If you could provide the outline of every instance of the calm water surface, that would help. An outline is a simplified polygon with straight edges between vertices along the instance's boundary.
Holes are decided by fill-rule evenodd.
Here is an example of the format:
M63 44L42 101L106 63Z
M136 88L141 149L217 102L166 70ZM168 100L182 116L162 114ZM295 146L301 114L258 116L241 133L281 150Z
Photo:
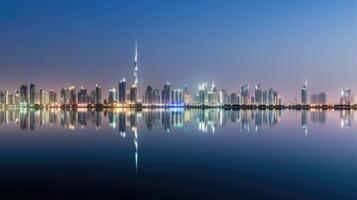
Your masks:
M58 109L51 110L3 109L0 113L0 196L9 199L24 197L55 199L156 199L160 198L167 199L357 199L357 111L284 111L222 110L218 109L198 110L171 109L134 111L124 110L86 110L66 111Z

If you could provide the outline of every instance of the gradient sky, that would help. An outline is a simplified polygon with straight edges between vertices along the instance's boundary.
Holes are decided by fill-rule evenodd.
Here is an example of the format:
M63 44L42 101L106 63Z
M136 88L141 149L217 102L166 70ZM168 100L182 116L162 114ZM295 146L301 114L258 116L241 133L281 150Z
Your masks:
M34 82L37 86L56 90L66 85L83 85L91 89L98 83L106 90L116 85L124 75L131 83L133 70L134 42L138 39L139 49L139 84L142 91L148 84L162 88L163 84L168 81L175 87L180 87L187 83L191 88L196 88L200 82L214 81L218 88L226 88L229 92L238 91L240 85L246 82L252 86L259 81L264 88L275 87L287 101L299 96L299 91L307 75L311 93L326 91L333 99L338 96L340 88L351 87L357 94L357 1L330 0L268 0L221 1L207 0L153 1L81 0L72 1L38 0L27 1L9 0L0 0L0 89L15 90L20 84Z

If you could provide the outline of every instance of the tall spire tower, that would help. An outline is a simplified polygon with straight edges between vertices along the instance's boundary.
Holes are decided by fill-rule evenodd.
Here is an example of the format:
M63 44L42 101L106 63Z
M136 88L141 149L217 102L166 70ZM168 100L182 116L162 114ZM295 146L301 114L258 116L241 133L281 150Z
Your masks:
M137 40L135 43L135 51L134 66L134 87L137 87L138 81L138 57L137 44Z

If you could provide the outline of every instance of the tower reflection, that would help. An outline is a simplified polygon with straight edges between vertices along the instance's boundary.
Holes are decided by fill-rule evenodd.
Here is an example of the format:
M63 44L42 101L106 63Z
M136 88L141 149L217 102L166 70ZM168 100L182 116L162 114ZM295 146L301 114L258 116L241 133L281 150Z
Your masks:
M144 124L144 126L147 130L162 129L169 133L174 129L185 129L194 128L203 133L214 133L217 129L233 124L239 127L240 132L259 132L265 127L270 128L278 125L285 111L281 110L246 110L202 109L146 109L139 111L132 110L112 109L96 110L98 109L15 109L0 109L0 125L15 124L24 129L34 130L40 126L54 125L59 124L61 127L72 130L79 128L84 129L93 124L97 130L103 127L108 128L117 129L124 139L127 135L127 130L133 132L137 132L139 122ZM301 126L307 136L308 131L309 121L313 123L325 124L329 114L335 111L315 110L300 110ZM355 119L353 110L340 110L338 115L340 119L340 128L347 128L351 127Z

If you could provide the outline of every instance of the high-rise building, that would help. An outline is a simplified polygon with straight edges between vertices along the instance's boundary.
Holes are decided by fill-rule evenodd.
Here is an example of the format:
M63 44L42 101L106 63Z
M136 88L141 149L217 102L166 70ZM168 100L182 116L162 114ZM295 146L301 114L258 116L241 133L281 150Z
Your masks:
M268 103L268 98L269 94L268 96L268 91L264 90L266 91L263 91L262 98L262 104L267 105Z
M174 89L173 91L172 89L171 96L171 104L174 105L182 105L184 104L183 91L182 89Z
M55 105L57 102L57 95L55 91L51 90L49 90L49 101L50 105Z
M183 90L184 99L184 103L185 105L189 105L191 102L191 97L190 93L188 89L188 85L186 83Z
M231 93L230 97L230 101L232 105L238 105L239 103L239 99L237 93Z
M171 104L170 103L170 83L166 83L164 86L164 89L163 87L161 98L162 96L162 104L167 105Z
M156 104L160 104L161 103L161 99L160 90L159 88L155 88L153 91L153 102L151 103Z
M35 106L36 91L35 86L34 84L30 84L30 106Z
M138 56L137 41L135 44L135 50L134 65L134 85L132 86L138 87Z
M224 105L229 103L228 100L228 96L226 90L222 89L219 93L219 103L220 105Z
M130 102L134 104L137 103L138 103L138 59L137 42L135 45L135 50L134 67L134 83L130 88L130 92L129 96L130 98Z
M21 85L20 88L20 106L27 106L28 104L28 86L26 85Z
M4 92L0 90L0 106L5 106L5 93Z
M302 88L301 91L301 104L303 105L307 105L308 103L308 92L307 85L308 87L307 80L306 78L305 83Z
M323 93L315 94L311 95L310 98L310 104L321 105L326 105L327 103L327 96L325 92L321 92Z
M272 88L271 87L268 91L268 104L271 105L275 105L277 103L277 99L276 99L278 95L276 91Z
M263 104L263 92L261 88L260 84L257 84L255 87L255 104L259 105L262 104Z
M352 90L350 89L344 89L346 90L341 89L341 93L340 104L345 105L349 105L353 104L353 99Z
M249 103L250 98L249 95L249 85L247 84L245 84L241 86L240 96L241 100L240 98L242 104L244 105L248 105Z
M119 102L123 104L124 102L125 104L126 98L126 82L124 77L121 81L120 79L119 86Z
M11 106L13 105L13 94L8 91L5 91L5 104Z
M40 104L41 106L45 106L49 104L49 95L48 91L44 90L46 89L41 88L40 91Z
M14 104L15 106L19 106L20 104L20 95L18 90L15 90L14 95Z
M61 105L63 105L67 104L66 89L67 88L62 88L60 92L60 96L61 100L60 101Z
M153 88L150 86L148 86L145 92L144 97L144 102L145 104L149 104L149 105L153 103Z
M115 88L111 88L113 89L109 90L108 103L111 104L117 103L117 93Z
M129 99L132 104L133 104L137 103L138 99L137 98L138 94L137 93L137 87L133 85L133 86L130 87Z
M102 104L102 98L101 87L97 84L96 83L95 94L95 104L98 105Z
M78 95L78 104L83 105L89 104L88 103L88 98L87 89L82 86L81 85Z
M70 105L74 105L77 104L76 98L77 96L76 91L74 86L71 86L67 89L69 90L68 94L69 92L69 103Z

